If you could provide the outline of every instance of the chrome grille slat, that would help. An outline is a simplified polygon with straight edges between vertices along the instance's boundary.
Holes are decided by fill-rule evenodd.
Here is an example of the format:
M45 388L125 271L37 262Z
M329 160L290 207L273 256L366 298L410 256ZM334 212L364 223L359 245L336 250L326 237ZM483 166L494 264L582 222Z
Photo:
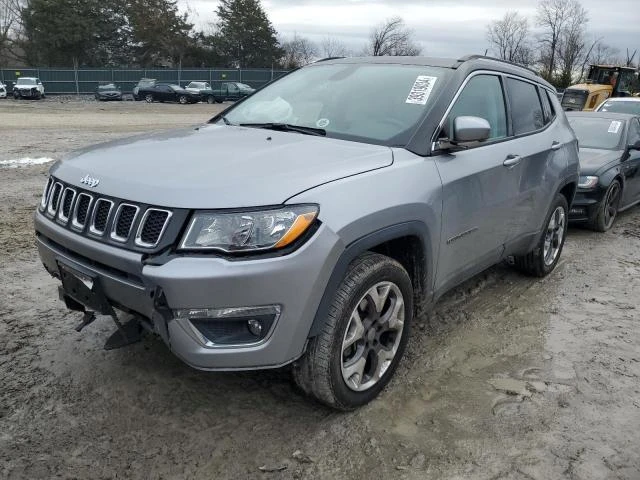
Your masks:
M103 235L107 228L109 219L113 206L113 202L104 198L99 198L96 202L92 213L90 226L89 229L90 233L97 235Z
M121 242L127 242L139 211L139 207L126 203L121 203L118 208L114 217L113 224L110 236L114 240Z
M74 228L82 230L85 227L88 216L89 218L90 211L93 201L93 196L83 192L79 194L73 212L72 221L72 225Z
M51 193L51 188L54 182L53 177L49 177L45 186L41 200L40 205L40 206L43 211L47 206L49 198L49 194Z
M74 189L68 187L64 189L59 202L61 207L58 210L58 220L63 223L67 223L71 215L73 203L75 199L76 193Z
M57 209L59 205L60 196L63 190L63 186L60 182L56 182L53 186L49 198L47 209L47 213L52 216L55 216Z
M138 228L135 238L135 244L142 247L149 248L153 248L158 244L168 225L172 214L169 210L154 208L148 208L144 214Z

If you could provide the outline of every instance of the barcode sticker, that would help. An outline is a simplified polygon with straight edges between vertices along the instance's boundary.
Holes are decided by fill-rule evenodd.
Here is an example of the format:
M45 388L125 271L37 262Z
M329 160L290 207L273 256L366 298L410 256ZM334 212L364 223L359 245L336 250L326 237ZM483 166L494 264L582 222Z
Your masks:
M612 121L609 127L608 132L608 133L612 133L617 134L620 128L622 123L619 121Z
M426 76L421 76L423 75L417 77L406 100L406 104L413 104L426 105L435 83L438 77Z

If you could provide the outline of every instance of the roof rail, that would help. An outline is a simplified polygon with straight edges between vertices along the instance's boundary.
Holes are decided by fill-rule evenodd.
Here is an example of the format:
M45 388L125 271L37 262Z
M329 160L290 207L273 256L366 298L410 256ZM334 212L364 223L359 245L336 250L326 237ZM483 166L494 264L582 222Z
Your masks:
M468 61L478 59L492 60L525 69L539 77L539 73L532 69L517 63L494 57L484 55L474 54L469 55L465 55L457 60L462 63Z

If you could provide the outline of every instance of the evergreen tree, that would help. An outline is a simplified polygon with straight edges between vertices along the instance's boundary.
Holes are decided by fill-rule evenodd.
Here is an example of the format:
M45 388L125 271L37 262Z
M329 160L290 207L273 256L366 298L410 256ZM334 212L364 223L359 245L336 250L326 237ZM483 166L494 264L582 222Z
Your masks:
M283 53L278 43L275 30L268 18L259 0L221 0L217 10L220 46L227 64L243 68L254 67L270 67L280 59Z
M25 39L22 46L30 63L34 65L43 64L48 66L119 65L127 62L129 40L126 25L126 18L113 2L102 0L31 0L22 11Z

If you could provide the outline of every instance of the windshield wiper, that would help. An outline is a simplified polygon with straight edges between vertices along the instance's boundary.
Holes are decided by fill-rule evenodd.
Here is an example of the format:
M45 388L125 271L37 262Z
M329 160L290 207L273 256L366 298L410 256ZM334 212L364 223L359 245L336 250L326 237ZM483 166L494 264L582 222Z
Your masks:
M322 136L326 136L326 130L321 128L316 128L289 124L279 123L242 123L238 125L240 126L267 129L279 131L289 131L296 132L309 135Z

